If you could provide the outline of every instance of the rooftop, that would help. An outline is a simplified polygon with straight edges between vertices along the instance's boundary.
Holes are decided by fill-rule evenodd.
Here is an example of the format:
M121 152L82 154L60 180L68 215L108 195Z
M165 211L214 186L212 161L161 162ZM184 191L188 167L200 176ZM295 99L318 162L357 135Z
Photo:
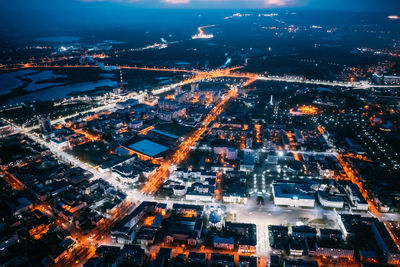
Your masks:
M129 148L133 150L142 154L148 155L148 156L152 157L157 155L168 150L168 147L166 147L157 143L151 141L146 139L143 140L129 146Z
M149 132L152 132L162 135L166 136L173 139L178 139L179 137L175 135L159 130L155 129L153 129Z

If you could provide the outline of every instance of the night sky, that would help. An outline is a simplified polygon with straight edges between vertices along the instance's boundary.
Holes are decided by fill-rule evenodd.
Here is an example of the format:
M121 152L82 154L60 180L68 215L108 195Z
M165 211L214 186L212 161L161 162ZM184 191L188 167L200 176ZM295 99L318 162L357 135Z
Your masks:
M75 8L87 8L88 6L97 7L103 7L110 3L117 5L123 5L129 8L135 8L139 7L146 8L181 8L198 9L221 8L225 9L238 8L242 9L249 8L286 8L290 7L320 9L330 9L360 11L392 11L396 12L400 10L400 4L398 0L11 0L0 0L0 3L3 10L14 10L12 9L28 10L36 8L51 9L55 7L64 8L74 7Z
M41 32L52 31L90 27L95 28L99 26L132 25L136 26L152 23L164 24L173 21L192 19L189 15L183 19L182 14L195 10L220 10L214 13L220 16L223 12L227 14L246 9L280 9L341 11L364 12L382 12L388 15L400 15L400 0L11 0L0 0L0 34L16 34L33 33L37 34Z

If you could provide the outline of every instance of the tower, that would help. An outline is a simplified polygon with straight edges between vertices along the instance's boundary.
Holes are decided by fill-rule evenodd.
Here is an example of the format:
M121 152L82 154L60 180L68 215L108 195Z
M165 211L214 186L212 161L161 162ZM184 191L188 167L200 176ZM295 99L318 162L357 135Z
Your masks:
M273 106L274 104L273 99L273 95L271 95L269 103L270 106Z
M123 79L122 70L120 67L120 85L121 83L120 89L120 93L123 93L124 91L124 84Z

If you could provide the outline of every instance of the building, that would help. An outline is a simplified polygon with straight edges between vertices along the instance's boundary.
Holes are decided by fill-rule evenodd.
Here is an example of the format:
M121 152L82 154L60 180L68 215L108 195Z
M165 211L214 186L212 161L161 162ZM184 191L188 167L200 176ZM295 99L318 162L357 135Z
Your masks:
M158 107L163 110L171 110L176 109L179 105L179 103L174 100L170 99L167 99L163 97L162 97L158 99Z
M40 115L38 118L39 123L41 132L45 134L50 134L52 131L52 129L50 117L49 115Z
M185 243L189 246L196 246L199 239L201 235L203 227L202 212L203 214L203 206L183 204L174 204L172 210L172 215L167 220L168 224L168 228L166 232L166 242L170 244L176 241Z
M155 129L153 129L149 131L148 135L149 135L155 140L160 140L160 141L173 144L179 140L179 137L177 136L164 131L162 131Z
M289 240L289 252L291 256L299 256L306 255L306 244L304 239L293 238Z
M129 121L127 125L129 127L127 128L134 129L139 129L143 127L143 121L141 120L134 120L130 122Z
M313 253L315 256L332 257L341 258L345 258L352 259L354 254L354 250L351 246L343 244L343 243L332 240L319 240L317 243L315 254Z
M199 205L181 204L179 204L175 203L172 208L174 215L182 216L186 216L189 214L197 217L202 216L204 208L203 206Z
M186 117L186 108L182 106L178 106L176 109L170 110L161 110L157 111L157 114L156 114L158 118L164 121L170 121Z
M214 194L214 186L210 185L207 185L202 183L196 182L191 185L187 190L186 195L186 200L198 201L202 201L211 202L213 198Z
M129 146L128 145L128 149L138 156L140 160L146 160L162 158L162 154L166 152L169 148L154 142L147 139L144 139Z
M175 185L173 188L173 194L176 196L181 197L185 196L185 195L187 191L186 187L182 185Z
M272 185L272 191L274 199L274 204L277 205L299 207L315 207L315 198L314 193L311 189L309 184L303 181L292 181L276 180Z
M190 251L187 258L187 261L186 261L189 266L205 266L207 261L205 253L201 253Z
M343 240L343 234L340 230L336 229L329 229L321 228L323 229L319 229L319 238L322 240L336 240L340 241Z
M162 215L165 215L167 210L167 204L165 203L158 203L156 206L156 212Z
M227 238L220 237L217 235L214 236L213 244L214 248L228 250L234 250L235 243L235 239L233 237Z
M290 150L290 142L286 132L282 130L281 133L282 139L282 143L285 150Z
M155 165L149 161L141 161L134 158L136 157L132 157L127 160L111 168L113 178L118 179L122 182L126 184L131 184L136 183L139 179L140 175L147 177L151 175L152 173L156 171L156 165Z
M211 256L211 266L219 266L230 267L234 267L235 265L234 259L234 255L222 254L216 253L212 253Z
M374 74L372 75L372 79L376 84L391 85L396 85L400 84L400 76L390 75L382 75Z
M123 182L128 184L137 182L139 179L140 174L136 169L131 166L127 164L121 164L112 168L112 176L117 179L119 179Z
M171 244L176 241L185 243L189 246L196 246L199 238L200 238L203 227L203 221L201 217L196 217L172 216L168 219L169 225L166 236L166 243Z
M52 138L51 140L51 144L61 150L64 150L70 148L70 142L68 140L59 138Z
M159 227L154 227L154 223L153 223L152 227L142 227L137 233L135 237L136 244L137 243L143 245L148 246L153 244ZM153 221L158 224L156 225L155 226L159 226L161 223L158 218L156 222L156 220ZM162 220L162 216L160 215L161 216L161 220Z
M289 238L288 231L288 226L269 225L268 228L269 244L273 254L277 254L281 255L285 253L288 247Z
M342 209L344 205L344 198L340 196L337 196L329 194L329 192L322 191L318 191L317 195L320 203L324 208L333 208Z
M143 201L139 206L126 216L113 227L111 229L111 238L114 243L123 244L131 244L137 233L134 231L134 227L143 217L148 211L154 210L157 203L153 202Z
M293 226L292 229L292 237L298 239L315 239L317 235L317 233L316 229L305 225L301 226Z
M232 172L227 172L227 173L224 179L224 189L223 196L222 198L225 203L247 203L248 197L247 197L246 174L243 172L238 172L230 171Z
M304 139L302 134L300 130L296 129L295 130L295 134L296 142L300 144L304 144Z
M16 131L15 127L9 124L5 124L1 122L0 123L0 137L6 137L10 135L15 133Z
M197 83L192 83L190 87L191 88L191 92L194 92L199 90L199 84Z
M257 233L255 224L237 223L230 222L226 222L225 226L227 232L234 236L239 236L238 241L238 252L241 253L255 253L256 251L257 239L256 233Z
M255 152L252 150L245 150L244 153L243 163L240 166L240 170L248 173L253 171L255 166L256 161L255 158Z
M392 264L399 265L400 263L400 253L399 249L386 228L383 222L374 222L372 225L372 231L375 239L383 255L383 256L387 263Z
M221 210L214 210L210 212L209 219L209 225L212 227L216 227L218 229L222 229L223 224L222 219L222 214Z
M213 150L215 154L222 155L226 157L226 159L231 160L236 160L238 152L236 148L226 147L213 147Z
M136 99L130 99L128 100L127 100L123 102L119 102L116 104L117 108L121 109L132 108L137 107L135 106L139 105L139 101Z
M239 255L239 267L257 267L258 265L258 261L257 257L251 256L247 256Z
M145 251L140 246L134 245L125 245L122 250L124 258L123 261L124 263L135 266L141 266L144 264L145 256Z
M123 253L120 247L114 246L100 245L96 250L96 255L98 260L97 262L101 267L101 264L111 266L117 266L122 263L123 257Z
M369 226L373 223L378 221L376 218L372 217L362 217L361 215L349 214L340 214L339 216L340 220L338 222L343 234L344 238L353 237L356 235L356 231L359 226L362 225Z
M346 186L346 189L348 193L349 198L354 209L359 210L368 210L368 203L363 196L360 191L357 185L352 183L348 183Z
M151 267L159 267L166 266L167 263L171 261L172 257L172 249L170 248L164 248L162 247L157 254L156 258L151 265Z
M314 261L305 261L300 259L298 260L285 259L283 265L285 267L319 267L318 262Z

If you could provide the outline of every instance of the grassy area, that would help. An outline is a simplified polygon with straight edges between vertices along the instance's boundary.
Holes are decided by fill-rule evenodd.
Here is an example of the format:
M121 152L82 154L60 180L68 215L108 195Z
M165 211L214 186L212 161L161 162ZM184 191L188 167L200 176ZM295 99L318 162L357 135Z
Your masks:
M174 123L158 124L157 123L156 129L167 132L174 135L179 136L184 136L194 130L190 127L183 126L177 123L173 122Z
M333 227L335 226L335 222L333 220L326 218L318 218L311 220L309 223L310 226L312 226L320 228L326 228Z
M111 148L110 145L100 141L96 141L92 142L88 142L84 144L75 147L71 150L69 150L70 153L75 156L79 158L80 160L93 165L99 165L103 163L104 162L103 157L104 156L109 152Z

